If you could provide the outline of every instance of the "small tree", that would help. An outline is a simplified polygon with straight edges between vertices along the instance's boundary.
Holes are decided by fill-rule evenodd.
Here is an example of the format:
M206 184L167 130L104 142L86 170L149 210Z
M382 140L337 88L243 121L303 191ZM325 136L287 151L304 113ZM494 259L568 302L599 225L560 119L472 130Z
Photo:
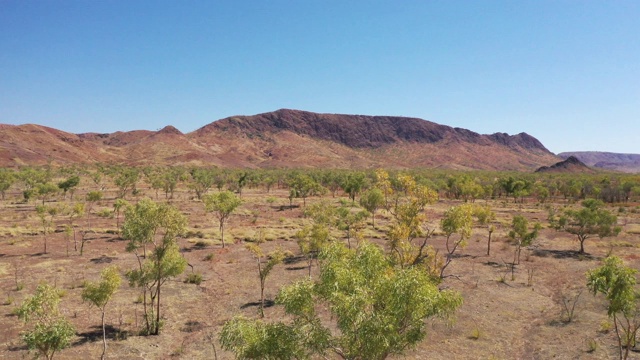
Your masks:
M230 216L241 203L241 199L231 192L229 191L223 191L218 193L204 196L203 197L206 212L216 212L218 219L219 228L221 235L222 248L225 248L224 235L224 227Z
M1 170L0 168L0 194L2 198L2 200L5 200L5 194L8 189L12 186L16 179L15 173L14 172L7 169L2 168Z
M77 251L77 241L75 227L74 222L75 220L85 215L85 203L76 203L67 209L67 214L69 220L68 227L69 230L73 236L74 246L74 251Z
M432 317L450 317L462 303L461 295L452 291L440 291L424 271L416 267L401 269L393 266L382 250L375 245L365 242L355 250L349 250L343 243L333 243L322 250L320 277L316 283L306 278L282 289L276 300L293 319L292 323L278 322L269 324L237 317L224 325L220 339L223 348L235 353L238 358L249 359L291 359L308 358L315 354L327 359L327 352L332 353L343 359L386 359L389 355L399 354L414 347L427 336L425 319ZM320 318L316 310L318 305L330 310L333 324L328 326Z
M350 173L345 177L342 180L341 186L345 193L347 193L349 197L352 201L352 203L355 203L355 199L358 194L362 191L366 184L366 178L364 173L360 172L353 172L355 173Z
M360 198L360 205L367 210L371 214L372 220L372 226L375 230L375 212L381 207L385 204L384 194L381 189L376 188L372 188L363 194Z
M294 191L289 193L295 196L303 199L303 206L306 207L306 198L315 195L320 194L326 190L312 178L308 175L304 174L298 174L290 181L290 188Z
M42 205L45 205L46 200L51 196L55 194L58 190L57 186L51 183L47 182L48 183L39 184L36 189L38 197L42 200Z
M60 213L61 208L57 206L36 205L36 211L41 223L43 229L44 247L44 254L48 253L47 252L47 233L51 232L51 228L55 225L54 221L55 217Z
M191 182L189 183L189 187L194 190L197 198L201 200L203 195L213 186L215 178L215 174L213 169L207 169L195 168L190 171L191 178Z
M123 237L129 240L126 250L135 254L138 262L138 268L127 272L127 277L131 286L137 286L143 288L143 307L146 326L145 334L158 335L161 327L160 319L161 289L163 284L169 279L182 273L186 267L186 261L179 251L176 238L186 230L187 219L175 208L168 204L158 204L149 199L143 199L134 206L127 209L123 226ZM151 256L144 256L144 261L138 252L140 247L152 246ZM147 306L147 294L150 298L150 307Z
M474 215L479 225L486 226L488 232L487 251L487 256L491 255L490 254L491 246L491 238L492 234L495 230L495 226L491 223L495 220L496 216L495 214L489 205L484 206L479 206L475 207L474 211Z
M125 210L129 204L126 200L119 198L117 199L116 199L113 205L116 221L116 228L119 229L120 227L120 214L124 208Z
M93 207L96 203L102 199L103 194L99 191L90 191L86 196L85 210L86 218L86 224L84 228L80 233L81 240L80 255L83 255L85 243L89 240L88 235L92 230L91 227L91 211Z
M311 272L313 260L317 255L324 245L326 245L331 239L330 233L327 224L317 222L298 231L295 235L299 247L302 253L307 257L308 265L308 276L311 277Z
M74 175L63 181L58 183L58 188L60 188L63 192L64 197L66 200L66 196L67 192L70 192L71 196L71 200L73 200L73 193L75 188L79 185L80 181L80 177L76 175Z
M440 272L440 278L444 278L444 272L453 259L453 255L458 248L465 248L467 239L471 236L473 221L473 206L466 204L461 205L449 208L445 213L443 218L441 219L440 226L446 237L446 241L445 244L447 252L444 263ZM452 237L454 234L458 234L459 236L455 241Z
M557 230L562 230L577 236L580 244L580 253L585 253L584 246L584 242L589 238L595 235L601 238L613 236L617 236L622 229L616 225L617 221L617 217L605 209L602 208L604 204L601 200L587 199L582 202L582 208L578 210L568 209L564 213L558 220L551 214L549 221Z
M522 246L527 246L531 244L531 242L537 238L539 230L541 229L541 225L539 223L535 223L533 231L529 231L528 226L529 228L528 221L524 216L520 215L515 215L513 218L511 227L512 227L508 235L515 243L516 247L514 255L514 259L513 264L515 265L520 263L520 258L521 250Z
M637 280L636 277L637 270L624 265L621 259L614 256L610 256L604 260L604 264L600 267L587 272L587 286L595 295L599 293L603 294L608 302L607 312L609 317L613 318L614 326L619 348L619 359L628 359L630 349L636 345L636 338L640 325L640 293L636 287Z
M123 168L115 173L114 183L118 188L118 198L124 198L129 191L135 190L136 184L139 179L139 171L134 168Z
M56 352L69 346L71 338L75 335L75 330L71 323L61 314L58 308L60 300L60 292L56 288L46 284L42 284L38 286L34 295L26 299L16 311L18 317L26 323L34 323L32 328L22 333L22 338L30 349L35 349L47 359L52 359Z
M260 303L259 308L260 316L264 318L264 311L265 299L264 294L266 279L273 268L284 260L286 256L285 252L280 249L278 249L270 253L266 257L267 261L264 263L265 255L259 244L265 240L262 239L258 239L257 243L251 243L246 245L246 247L253 255L257 262L258 271L260 282Z
M103 351L101 356L101 360L105 358L107 346L106 342L105 311L107 304L113 295L118 289L121 283L121 279L117 266L111 266L104 269L101 273L101 281L96 283L90 282L85 284L82 294L83 301L88 301L100 309L101 313L101 318L103 337Z
M367 211L363 210L353 212L348 206L342 206L336 210L336 227L340 230L344 231L347 241L348 247L351 248L351 239L357 236L358 232L365 226L364 221L368 215Z

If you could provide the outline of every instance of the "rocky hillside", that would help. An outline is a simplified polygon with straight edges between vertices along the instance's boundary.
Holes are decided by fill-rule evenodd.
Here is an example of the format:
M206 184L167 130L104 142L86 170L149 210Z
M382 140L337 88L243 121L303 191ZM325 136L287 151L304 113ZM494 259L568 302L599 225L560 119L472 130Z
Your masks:
M574 156L589 166L609 170L634 173L640 173L640 154L628 154L604 152L564 152L557 155L565 159L571 156Z
M38 125L0 126L0 166L38 165L50 162L58 164L104 162L137 165L179 165L235 167L303 167L354 168L387 167L391 168L434 167L460 169L529 170L557 162L559 158L549 152L536 138L524 133L512 136L502 133L483 135L464 129L440 125L423 119L400 117L323 114L285 109L251 116L235 116L216 121L186 135L170 125L156 132L143 130L108 134L71 134Z
M541 172L564 173L591 173L595 172L576 157L571 156L566 159L550 166L544 166L539 168L534 172Z

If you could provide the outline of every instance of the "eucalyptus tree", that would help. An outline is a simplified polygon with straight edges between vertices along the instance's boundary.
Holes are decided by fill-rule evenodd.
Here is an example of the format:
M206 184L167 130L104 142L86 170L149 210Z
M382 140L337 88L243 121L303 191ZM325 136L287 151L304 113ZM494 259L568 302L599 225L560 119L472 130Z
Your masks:
M80 177L78 175L74 175L61 182L58 182L57 186L63 191L64 198L66 199L66 195L68 191L70 194L71 200L73 200L73 194L75 190L75 188L79 185L80 181Z
M346 192L354 204L356 196L360 194L367 184L367 179L365 173L357 171L347 174L342 180L341 188Z
M490 254L491 246L491 239L492 235L495 230L493 223L495 221L496 215L492 208L488 204L484 206L476 206L473 211L473 214L477 222L481 226L486 227L488 232L487 249L487 256L491 255Z
M221 235L222 248L225 248L224 235L224 231L225 225L228 221L230 216L242 202L240 198L230 191L224 191L213 194L209 194L203 197L204 204L206 212L211 212L216 214Z
M161 327L161 288L167 280L181 274L186 268L186 261L180 253L176 238L185 232L187 221L185 217L173 206L163 203L156 203L148 199L143 199L135 205L128 208L126 212L122 232L123 237L129 240L126 250L135 254L138 263L138 267L125 273L130 285L142 288L143 292L143 306L145 322L145 334L158 335ZM143 258L139 252L141 247L146 249L147 246L151 248L151 254ZM149 306L147 306L147 294L149 298Z
M59 188L55 185L53 183L47 182L46 183L42 183L37 185L35 189L36 193L38 197L42 202L43 206L47 200L52 196L58 192Z
M44 254L47 254L47 235L51 232L53 227L55 227L55 217L60 214L62 208L61 206L41 205L36 205L36 211L37 215L40 220L42 227L43 232Z
M417 185L412 177L408 175L400 175L396 178L397 184L395 199L390 211L394 218L388 232L388 243L392 259L402 267L422 264L427 266L427 271L432 274L435 270L434 262L427 263L426 260L435 257L433 249L428 242L435 232L435 228L430 228L426 226L427 217L424 211L427 205L436 202L438 194L425 186ZM403 198L399 197L403 193L407 195Z
M294 191L295 197L303 198L303 204L306 208L306 198L310 196L318 195L323 193L324 189L320 184L307 174L303 173L299 173L294 176L291 180L289 186Z
M21 333L21 337L30 350L36 350L48 360L52 359L55 354L59 351L70 346L71 340L75 334L75 330L73 326L61 313L59 309L59 305L61 297L61 291L47 284L43 283L38 286L34 295L24 300L20 307L16 309L16 313L21 320L28 324L33 324L31 328Z
M91 211L96 203L103 199L103 193L99 191L91 191L86 194L85 200L85 204L84 208L86 216L86 224L84 228L80 233L81 237L80 255L83 255L84 245L88 241L88 237L89 232L93 231L91 227Z
M191 177L191 181L189 182L189 186L195 193L197 198L201 200L203 195L209 191L213 185L215 180L215 169L207 168L192 168L189 173Z
M555 228L577 236L580 246L579 253L585 253L584 244L587 239L596 236L600 238L609 237L618 235L621 229L617 224L617 217L609 211L603 208L604 205L602 201L594 199L587 199L582 202L582 206L579 210L571 209L567 209L557 219L553 213L549 217L550 224Z
M541 229L541 225L538 223L534 224L533 230L529 231L529 222L523 215L515 215L512 220L511 229L507 235L514 241L516 246L515 248L513 265L516 265L520 263L520 257L522 246L528 246L537 238L539 230Z
M118 191L117 198L125 198L128 192L136 190L136 185L139 180L140 176L140 172L138 169L131 167L120 167L112 173L114 184L118 187Z
M449 266L453 259L453 256L457 249L465 247L468 239L471 235L473 224L473 206L466 204L452 207L447 210L440 222L440 226L442 231L446 237L445 246L447 253L443 264L440 271L440 278L444 278L445 269Z
M107 346L105 320L106 307L109 301L120 286L121 282L121 278L117 266L111 266L102 270L101 275L101 280L98 282L88 282L84 284L84 288L81 295L83 300L89 302L101 310L101 320L103 339L103 351L101 356L101 360L105 358Z
M309 279L301 280L282 289L276 299L277 303L283 305L286 313L293 318L292 322L281 321L269 323L237 317L224 324L220 337L222 347L243 359L303 359L317 355L326 359L331 354L343 359L385 359L413 348L426 337L426 319L433 317L451 317L462 303L462 297L456 292L447 290L441 291L429 276L422 269L393 267L392 263L376 245L364 242L357 249L351 250L341 243L333 243L322 250L320 277L315 283ZM330 320L336 323L330 324L321 318L317 310L320 306L331 311Z
M254 243L247 244L246 247L252 254L257 263L258 272L260 283L260 299L259 312L261 317L264 317L265 296L264 291L265 291L266 279L276 265L282 263L286 256L286 254L282 249L277 249L266 255L260 246L260 244L264 241L262 238Z
M594 295L603 294L608 302L607 309L608 316L613 319L614 327L618 345L620 359L627 359L631 349L635 347L637 343L637 334L640 328L640 293L637 288L637 281L636 276L637 270L623 264L622 260L614 256L610 256L604 260L604 264L600 267L587 272L587 286Z
M351 239L360 237L362 235L358 232L365 226L365 220L369 213L365 210L354 210L347 206L342 206L336 209L336 216L335 223L338 230L344 231L347 241L348 247L351 248Z
M362 194L359 201L361 206L365 209L371 214L372 222L372 226L375 230L375 213L378 209L384 205L385 201L383 192L378 188L372 188Z
M14 184L16 180L16 176L14 172L14 171L8 169L2 168L0 168L0 194L2 198L2 200L5 200L5 195L7 190Z

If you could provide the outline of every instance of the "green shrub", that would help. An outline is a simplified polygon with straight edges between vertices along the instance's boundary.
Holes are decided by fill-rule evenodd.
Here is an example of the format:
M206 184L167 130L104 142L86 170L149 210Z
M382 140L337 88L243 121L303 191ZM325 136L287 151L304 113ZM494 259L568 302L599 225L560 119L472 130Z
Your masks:
M189 273L187 277L184 282L187 283L193 284L200 285L203 279L201 274L199 273Z

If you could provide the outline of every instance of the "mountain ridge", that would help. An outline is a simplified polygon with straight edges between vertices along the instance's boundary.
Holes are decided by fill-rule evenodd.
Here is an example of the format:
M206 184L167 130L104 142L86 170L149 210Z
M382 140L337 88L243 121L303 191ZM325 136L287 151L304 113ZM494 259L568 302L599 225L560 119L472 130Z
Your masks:
M591 151L577 151L573 152L564 152L557 155L564 159L573 156L579 159L587 165L593 167L601 169L608 170L632 173L640 173L640 154L618 153Z
M135 165L177 165L233 167L303 167L358 168L386 167L394 168L429 167L436 168L510 170L531 171L539 167L557 162L558 158L533 136L523 133L512 135L501 133L482 135L469 130L442 125L426 120L408 117L326 114L288 109L247 116L232 116L212 122L188 133L183 133L170 124L157 131L142 130L74 134L39 125L0 126L0 166L10 166L102 162Z

